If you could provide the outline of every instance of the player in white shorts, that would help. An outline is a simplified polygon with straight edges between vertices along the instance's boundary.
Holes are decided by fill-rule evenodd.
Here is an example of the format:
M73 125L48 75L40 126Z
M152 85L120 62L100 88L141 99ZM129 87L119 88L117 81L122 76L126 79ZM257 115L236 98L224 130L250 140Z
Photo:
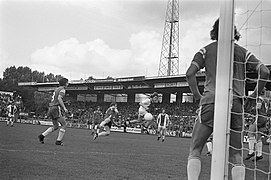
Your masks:
M8 115L7 126L9 125L9 122L12 128L14 125L15 117L16 111L17 113L17 108L14 104L14 102L11 103L11 104L7 106L7 111Z
M165 132L169 123L169 117L167 113L166 115L165 109L162 109L162 111L158 116L157 121L158 127L157 132L158 136L157 140L159 141L162 135L162 142L164 142L165 138Z
M158 93L154 92L154 93L150 95L150 96L139 103L140 106L138 110L138 119L133 120L129 121L128 122L127 120L128 124L141 123L145 123L144 126L145 128L149 127L149 125L153 122L152 120L154 119L148 120L147 120L143 117L148 113L149 113L148 111L150 110L150 106L152 102L156 102L158 99Z

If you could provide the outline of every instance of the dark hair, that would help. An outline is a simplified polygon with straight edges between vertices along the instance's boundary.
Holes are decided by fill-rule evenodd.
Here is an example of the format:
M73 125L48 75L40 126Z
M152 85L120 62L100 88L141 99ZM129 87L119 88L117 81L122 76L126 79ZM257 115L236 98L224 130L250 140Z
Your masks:
M110 107L115 106L118 104L114 102L111 102Z
M59 85L61 86L65 86L68 81L68 79L67 78L63 78L59 80Z
M217 19L214 24L213 27L213 28L210 32L211 41L212 40L218 40L219 26L219 19ZM236 26L234 26L235 30L234 28L234 39L238 41L239 40L241 35L239 35L241 34L237 31Z
M158 97L158 93L156 92L155 92L149 96L152 98L155 97Z

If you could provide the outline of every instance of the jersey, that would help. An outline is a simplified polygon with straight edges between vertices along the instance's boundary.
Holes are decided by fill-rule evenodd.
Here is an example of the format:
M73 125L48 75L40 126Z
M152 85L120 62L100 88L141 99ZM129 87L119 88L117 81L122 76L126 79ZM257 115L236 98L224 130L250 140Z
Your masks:
M98 110L96 110L95 112L94 110L93 116L94 122L95 122L99 123L102 119L103 118L103 114L102 111Z
M216 78L217 56L217 41L212 43L211 43L198 51L193 58L192 63L197 66L198 70L205 68L206 72L206 78L205 82L203 95L200 102L200 105L214 103L215 101L215 90ZM236 44L234 46L234 52L233 75L233 92L234 98L240 97L244 96L245 80L245 71L257 71L262 63L252 54L244 48Z
M52 99L50 103L49 104L50 108L52 106L60 106L60 104L58 98L60 95L62 99L63 97L64 99L65 93L66 92L64 87L62 86L61 86L56 89L55 90L52 96Z
M118 112L117 108L111 107L109 107L105 113L105 119L110 118L112 121L112 118L116 116Z
M15 105L9 105L7 106L8 116L12 117L13 116L14 116L17 111L17 109Z
M164 113L160 113L158 116L157 121L158 126L161 126L166 127L167 126L169 122L169 118L168 114Z
M148 110L150 105L151 105L151 101L150 98L147 98L145 99L140 102L140 107L141 105L144 109Z

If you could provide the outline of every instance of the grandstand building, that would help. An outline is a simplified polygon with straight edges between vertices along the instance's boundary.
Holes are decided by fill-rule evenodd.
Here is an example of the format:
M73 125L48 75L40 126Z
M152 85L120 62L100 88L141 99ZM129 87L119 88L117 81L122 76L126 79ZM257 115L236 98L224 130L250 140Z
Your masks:
M79 80L73 80L69 82L69 86L67 88L67 94L71 100L76 101L103 102L110 102L114 101L119 102L139 102L140 94L149 94L155 92L159 92L159 102L164 103L168 103L175 102L178 104L188 101L193 103L193 98L188 85L185 75L179 75L177 76L153 77L138 76L132 77L109 78L105 79ZM58 82L48 82L44 83L28 82L21 82L17 84L20 86L30 86L34 88L40 92L49 92L54 90L58 86ZM257 79L257 74L253 73L248 73L248 79L246 85L246 95L250 91L254 89L256 83L255 79ZM200 92L203 92L204 85L205 79L205 72L201 72L197 74L197 80ZM269 81L267 85L269 91L271 88L271 84ZM269 70L271 67L269 64Z

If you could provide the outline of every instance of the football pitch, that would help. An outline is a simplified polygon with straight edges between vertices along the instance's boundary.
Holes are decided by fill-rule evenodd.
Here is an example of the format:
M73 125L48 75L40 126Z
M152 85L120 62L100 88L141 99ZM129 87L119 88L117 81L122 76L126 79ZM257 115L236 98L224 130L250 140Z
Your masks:
M186 170L187 158L190 138L185 138L167 137L165 142L157 141L157 136L151 135L134 134L111 132L110 136L104 137L100 137L93 142L90 130L68 128L63 141L65 146L56 146L55 141L58 135L58 131L51 134L45 138L45 144L41 144L38 140L37 136L47 128L47 126L15 123L15 127L6 126L5 122L0 122L0 179L45 180L55 179L62 180L78 179L117 180L161 180L172 179L187 180ZM203 149L201 180L205 180L210 179L210 172L211 157L204 156L207 149ZM262 166L268 166L268 161L266 157L262 162ZM253 174L248 175L246 179L253 179Z

